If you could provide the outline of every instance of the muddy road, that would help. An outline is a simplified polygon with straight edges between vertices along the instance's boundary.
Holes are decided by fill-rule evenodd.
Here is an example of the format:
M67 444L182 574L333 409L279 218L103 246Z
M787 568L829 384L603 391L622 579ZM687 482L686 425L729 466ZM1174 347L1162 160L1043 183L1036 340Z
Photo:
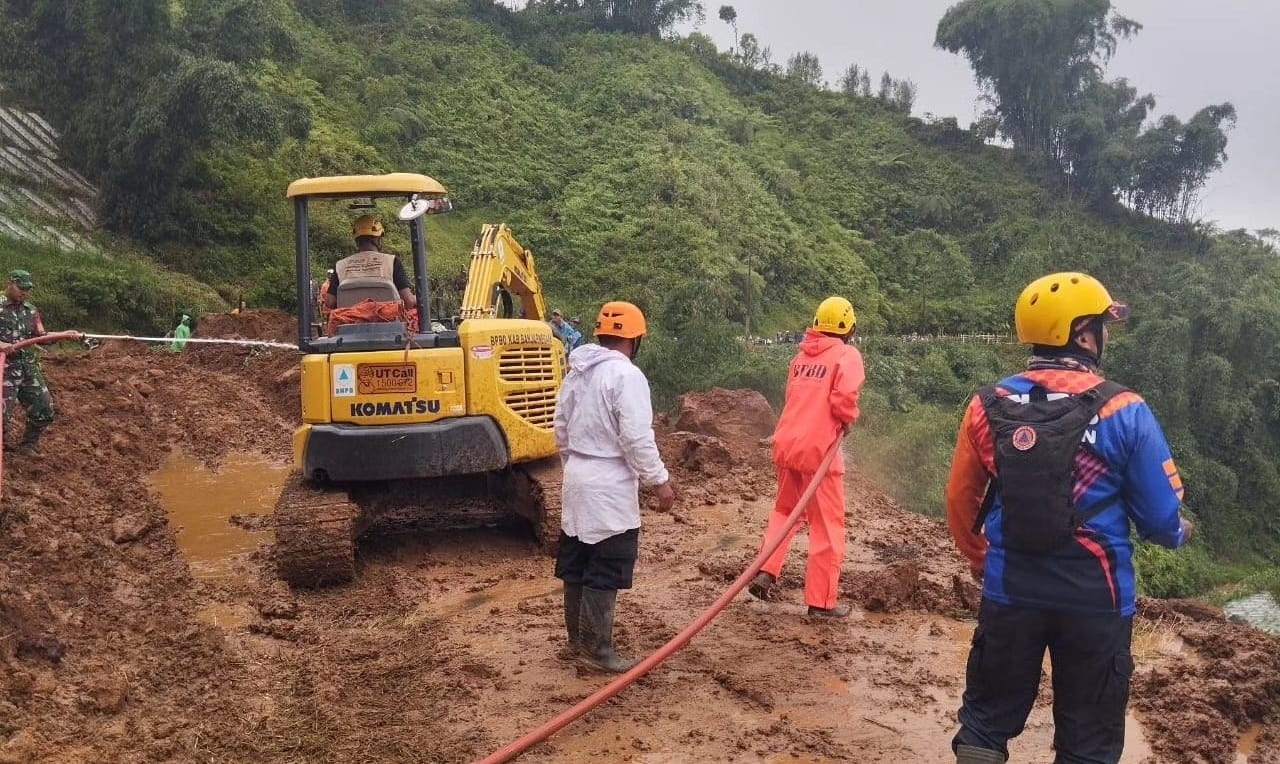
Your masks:
M468 762L479 758L595 690L606 680L555 658L563 639L559 585L525 529L516 524L454 531L383 533L362 542L360 575L352 585L318 592L293 592L273 579L269 513L284 477L297 404L296 355L224 347L191 348L180 356L120 342L85 353L50 356L45 363L60 415L38 458L8 455L0 517L0 762ZM524 756L521 761L740 762L947 762L976 596L941 524L903 511L851 469L848 479L848 546L842 588L859 609L844 623L814 623L803 617L801 533L776 601L761 604L744 594L682 652L629 690ZM635 588L619 597L619 649L637 658L659 646L711 602L750 560L771 505L773 482L758 434L769 418L743 394L729 401L694 400L692 414L660 428L662 448L683 490L674 512L646 514ZM1146 602L1136 627L1138 664L1125 762L1280 763L1280 650L1276 640L1193 603ZM288 340L295 330L285 315L206 318L199 333ZM1047 681L1026 732L1013 746L1014 762L1050 762L1052 732Z

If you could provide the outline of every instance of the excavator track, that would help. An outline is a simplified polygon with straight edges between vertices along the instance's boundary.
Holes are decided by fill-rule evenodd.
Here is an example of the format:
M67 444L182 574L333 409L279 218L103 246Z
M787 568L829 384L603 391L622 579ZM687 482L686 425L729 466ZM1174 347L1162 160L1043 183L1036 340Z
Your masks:
M277 574L284 580L295 587L316 587L348 582L355 577L356 540L361 530L362 513L360 507L350 500L344 489L322 485L305 479L296 469L287 481L275 509L274 518Z
M512 483L510 491L511 511L530 522L542 552L551 556L557 554L561 525L561 502L562 470L561 459L557 456L533 462L517 465L512 468Z

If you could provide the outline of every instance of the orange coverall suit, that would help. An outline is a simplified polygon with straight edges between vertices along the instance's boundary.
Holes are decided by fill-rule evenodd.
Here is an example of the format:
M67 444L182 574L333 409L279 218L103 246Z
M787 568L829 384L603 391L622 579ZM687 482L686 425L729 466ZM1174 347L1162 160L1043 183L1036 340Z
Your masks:
M835 338L810 329L800 344L799 351L790 366L784 406L773 437L773 458L777 471L777 497L764 538L776 537L819 467L824 456L844 428L857 420L859 393L865 377L863 362L858 349ZM806 605L827 610L835 606L845 539L844 461L842 452L834 460L807 509L805 518L809 525L809 545L805 583ZM798 523L761 569L778 578L793 538L799 527Z

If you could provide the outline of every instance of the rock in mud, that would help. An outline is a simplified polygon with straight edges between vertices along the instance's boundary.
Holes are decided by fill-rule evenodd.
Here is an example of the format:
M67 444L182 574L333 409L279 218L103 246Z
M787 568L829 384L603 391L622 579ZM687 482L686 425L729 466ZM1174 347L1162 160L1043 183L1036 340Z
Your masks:
M298 607L296 602L290 599L280 598L274 598L258 604L258 612L265 619L295 620L298 616Z
M734 459L725 443L717 437L686 432L676 432L664 439L662 446L664 460L690 471L713 477L725 476L733 469Z
M19 658L23 658L43 660L55 665L59 664L66 652L65 644L56 638L48 635L43 635L38 637L24 638L19 640L16 653Z
M152 528L152 520L145 515L138 513L134 513L117 518L112 524L112 540L118 544L130 543L139 539L146 535Z
M260 620L249 624L248 629L251 633L262 635L289 642L308 644L317 642L317 636L313 630L291 621L273 620Z
M981 597L981 588L973 581L957 574L952 577L953 592L957 601L961 607L976 614L979 608Z
M273 516L269 515L247 514L248 515L234 514L228 518L228 522L232 525L247 531L258 532L270 530L273 526Z
M117 713L123 709L128 699L129 683L124 677L117 676L102 679L87 690L87 700L89 705L98 712L112 714Z
M914 562L902 562L889 566L883 570L869 572L860 579L856 594L868 612L896 612L910 605L920 587L920 569Z
M776 416L765 397L757 391L714 388L706 392L686 394L679 399L680 414L675 425L676 430L718 437L732 450L745 452L755 449L761 439L771 436L776 424Z

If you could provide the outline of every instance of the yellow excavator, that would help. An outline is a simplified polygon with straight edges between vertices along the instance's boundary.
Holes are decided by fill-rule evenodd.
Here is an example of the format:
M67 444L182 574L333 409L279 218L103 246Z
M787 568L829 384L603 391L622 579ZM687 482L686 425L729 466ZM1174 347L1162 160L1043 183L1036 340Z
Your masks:
M440 320L432 316L424 219L452 208L443 184L422 174L396 174L305 178L289 184L286 197L293 201L301 363L301 423L293 437L295 469L274 510L277 574L293 586L323 586L352 580L356 570L357 538L382 522L444 527L517 515L528 521L543 549L553 550L559 531L560 466L554 443L553 422L557 394L567 367L565 348L552 332L532 252L522 247L505 225L485 224L471 254L468 278L458 314ZM312 202L346 202L353 210L370 211L387 198L404 200L396 216L409 230L419 330L407 319L338 325L330 335L315 331L309 216ZM363 277L340 281L335 297L338 310L372 300L377 304L400 300L393 281Z

